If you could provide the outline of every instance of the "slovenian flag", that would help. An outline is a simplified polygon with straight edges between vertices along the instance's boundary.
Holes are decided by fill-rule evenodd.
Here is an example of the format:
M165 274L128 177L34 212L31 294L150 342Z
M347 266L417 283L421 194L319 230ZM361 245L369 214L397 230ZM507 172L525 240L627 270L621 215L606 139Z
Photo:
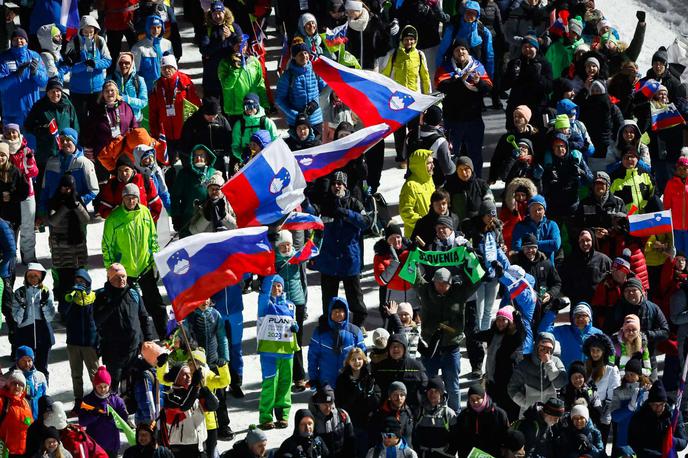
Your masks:
M347 22L333 29L326 28L325 34L325 38L326 46L331 48L338 46L347 42L346 36L348 27L348 22Z
M335 92L339 97L361 120L366 127L384 123L390 126L390 133L417 117L429 107L441 101L441 97L426 95L407 88L385 76L373 71L348 68L321 55L313 64L314 70Z
M312 239L308 239L302 248L302 249L295 253L295 255L289 259L288 264L298 264L306 261L319 255L319 246L314 243Z
M51 135L53 135L57 144L58 149L62 148L61 147L59 135L60 135L59 130L56 119L52 118L48 125L48 128Z
M651 110L652 130L655 131L666 129L685 124L685 121L673 102L660 108L655 108L651 103Z
M267 225L275 222L291 212L303 201L306 182L303 174L293 154L282 139L277 139L255 156L235 175L223 186L222 190L237 215L237 225L241 227Z
M347 136L328 143L295 152L293 152L307 182L313 181L343 167L349 162L358 158L386 136L389 132L389 126L385 124L378 124L355 132Z
M78 8L78 0L61 0L60 24L66 29L66 40L69 40L76 35L79 29L80 20Z
M629 234L638 237L644 237L656 234L669 233L672 231L672 221L671 210L663 210L665 211L642 214L634 214L628 216L629 226Z
M323 221L317 216L306 213L294 212L289 215L281 225L282 230L298 231L301 230L323 230L324 226Z
M656 92L659 90L660 84L657 80L652 79L648 79L642 86L639 91L639 92L649 100L653 98Z
M267 228L263 226L211 233L202 233L187 237L172 243L158 253L153 255L157 268L172 304L176 320L180 322L199 305L214 294L229 286L239 283L246 272L261 275L269 275L274 273L275 256L267 235Z

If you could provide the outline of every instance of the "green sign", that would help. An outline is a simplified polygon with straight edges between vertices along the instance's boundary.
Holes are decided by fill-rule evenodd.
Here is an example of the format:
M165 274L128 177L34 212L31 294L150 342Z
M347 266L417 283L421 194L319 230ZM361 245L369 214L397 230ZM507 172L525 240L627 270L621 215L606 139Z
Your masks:
M494 458L493 456L479 449L474 447L469 454L467 458Z
M451 267L462 266L464 272L472 283L477 283L485 273L475 253L468 251L464 246L459 246L447 251L425 251L418 249L410 252L404 265L398 276L412 284L415 284L417 275L417 265L421 264L436 267Z

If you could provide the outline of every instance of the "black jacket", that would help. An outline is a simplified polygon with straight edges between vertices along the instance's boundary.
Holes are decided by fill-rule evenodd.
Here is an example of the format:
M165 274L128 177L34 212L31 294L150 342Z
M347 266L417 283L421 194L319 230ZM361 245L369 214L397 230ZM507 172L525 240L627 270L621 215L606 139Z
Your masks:
M577 242L577 237L572 239L573 251L566 258L560 269L560 276L566 280L563 284L563 293L570 298L572 304L576 304L581 301L590 303L597 285L603 279L605 274L611 269L612 262L610 258L596 249L596 240L593 230L592 234L593 240L593 247L591 251L587 253L583 253L579 248ZM620 328L615 328L614 332Z
M345 410L350 415L351 420L355 427L364 429L368 427L370 417L380 403L381 399L381 391L375 380L370 372L370 366L367 365L362 368L361 373L358 379L353 379L351 375L351 369L348 365L344 369L338 376L335 391L335 398L337 407Z
M562 281L560 276L556 269L549 260L543 253L538 251L537 255L533 261L528 260L522 252L518 252L514 257L512 262L522 267L526 272L535 278L535 291L538 293L541 287L545 288L552 298L558 297L561 293Z
M509 423L506 412L495 404L488 397L486 406L482 412L478 413L468 406L459 413L457 420L451 431L452 440L451 444L452 450L457 450L460 458L467 457L471 450L475 447L493 456L499 456L501 440L505 435L509 427Z
M476 177L474 173L467 182L460 180L456 174L448 177L445 186L445 190L451 195L451 211L456 214L461 222L478 214L481 204L487 194L490 193L489 185L482 179Z
M185 151L191 151L193 147L199 144L205 145L215 153L219 161L226 157L232 158L232 129L230 124L224 114L220 113L214 121L209 123L204 118L203 110L198 110L184 122L182 130L182 143ZM220 161L217 165L223 164L219 168L224 168L224 163Z
M372 415L368 432L369 447L373 447L379 443L382 431L387 417L393 417L397 419L401 425L401 435L409 447L413 449L412 437L414 426L414 414L406 403L401 409L396 410L390 405L389 401L384 401L376 411ZM407 393L411 394L412 392L409 388Z
M623 125L623 115L618 107L610 101L608 94L592 95L588 93L587 89L583 88L575 97L574 102L579 105L579 114L578 119L585 124L595 149L594 157L604 157L608 147L614 145L619 128Z
M545 107L547 103L547 94L552 90L552 72L551 65L539 54L533 59L527 59L522 55L515 59L511 60L508 64L502 80L503 85L502 90L512 89L508 100L509 114L512 113L514 108L519 105L528 105L533 111L533 121L540 122L540 120L535 116L539 116L541 109Z
M557 444L559 441L558 429L549 427L544 420L540 411L543 406L539 401L525 411L523 418L514 423L511 428L520 431L525 437L525 446L526 456L531 457L552 457L559 456L557 452Z
M663 413L658 417L651 409L647 402L636 411L631 419L628 432L629 444L632 447L638 458L657 457L662 456L663 443L671 422L673 409L671 405L666 405ZM688 445L682 416L679 414L677 426L673 433L673 443L677 452L682 451Z
M665 316L659 307L655 303L645 299L638 305L633 305L622 298L619 302L612 307L608 308L607 316L604 322L606 334L611 335L622 327L625 317L630 314L636 314L640 319L640 327L642 332L647 336L648 342L648 348L651 355L653 354L656 344L669 338L669 326Z
M141 296L136 290L127 286L122 289L118 289L107 283L104 288L97 291L94 306L94 319L101 338L101 348L108 347L116 347L124 351L137 350L142 342L153 340L155 335L151 319L146 310Z
M614 223L613 218L625 214L625 204L623 200L616 196L609 194L607 198L603 203L596 199L592 193L580 202L574 218L573 223L578 232L582 229L587 227L594 228L603 228L609 230L613 229Z
M298 426L300 422L304 417L309 416L312 418L312 414L306 409L297 410L294 420L294 433L283 442L276 453L274 458L329 458L330 454L328 449L324 442L320 437L314 436L308 438L302 437L299 433Z
M427 244L432 243L436 236L436 230L435 226L440 215L437 214L431 207L426 215L417 221L411 236L409 240L414 241L418 236ZM461 229L459 218L456 214L450 211L448 216L452 219L453 224L453 228L455 232Z
M482 119L482 99L492 86L481 78L476 86L478 90L474 91L469 89L461 78L450 77L442 80L437 86L437 90L445 94L443 105L443 117L445 121L454 123L459 122L473 121ZM449 65L446 61L442 67Z

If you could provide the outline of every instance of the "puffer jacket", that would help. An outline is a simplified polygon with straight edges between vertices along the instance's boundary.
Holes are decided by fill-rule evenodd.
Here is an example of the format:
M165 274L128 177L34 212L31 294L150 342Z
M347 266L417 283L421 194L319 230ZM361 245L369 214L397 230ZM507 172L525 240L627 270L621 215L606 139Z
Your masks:
M229 121L225 115L221 112L211 123L206 120L203 110L198 110L185 121L182 130L182 146L184 151L189 152L194 145L201 144L206 146L219 156L218 158L222 164L225 157L229 156L231 161L232 141L232 127ZM222 167L224 172L224 164Z
M349 306L344 298L334 297L329 303L327 316L321 316L317 326L312 335L308 350L308 373L310 381L318 383L322 386L328 384L336 388L337 377L350 350L357 346L365 352L366 348L361 330L355 325L349 322ZM342 304L346 309L346 319L340 323L336 323L330 319L332 307L337 303Z
M130 130L118 139L110 142L98 155L98 160L103 166L106 169L112 173L115 169L119 159L126 156L134 165L136 162L133 153L136 147L140 145L147 145L155 149L156 153L156 160L159 164L168 165L165 156L167 147L165 142L156 140L151 136L145 128L139 127Z
M590 350L593 346L597 348L603 348L602 364L604 364L604 371L601 378L597 380L591 375L587 381L588 385L594 383L597 389L597 395L602 406L598 408L600 423L607 425L611 424L611 405L614 390L619 386L621 381L619 372L619 368L612 364L615 352L614 347L610 338L604 334L594 334L586 339L583 345L583 351L586 357L590 359ZM593 375L596 370L593 366Z
M439 68L443 59L448 56L452 44L459 40L465 40L468 44L470 54L484 62L488 73L492 77L494 74L494 60L493 39L491 31L480 21L481 11L480 5L477 1L469 0L462 7L462 13L455 15L452 21L445 25L444 34L439 46L436 58L436 63ZM471 23L465 22L463 11L469 9L475 11L477 14L476 20Z
M376 410L381 400L381 393L380 389L371 373L371 369L370 364L366 363L361 369L358 378L353 378L351 367L347 365L343 369L337 378L335 393L335 397L337 406L345 410L351 417L352 422L356 429L367 429L370 419L371 414Z
M5 403L8 403L7 413L3 421L0 425L0 439L5 445L10 454L15 455L22 455L26 450L26 446L27 432L30 425L34 420L32 413L23 393L18 396L11 394L7 387L0 392L0 409L4 409Z
M65 57L72 62L71 72L70 89L74 94L94 94L101 91L105 80L106 71L113 62L105 39L98 35L100 27L96 19L91 16L83 16L79 27L80 31L67 45L65 49ZM96 34L93 39L82 38L81 31L86 25L96 28ZM85 62L91 60L96 64L94 68L87 66Z
M59 184L63 176L68 173L73 177L76 185L75 190L76 193L85 205L91 202L96 196L98 192L98 182L93 162L84 156L82 148L78 148L75 152L69 155L61 152L56 156L51 156L48 161L45 167L42 189L39 199L37 213L47 213L49 200L58 192Z
M160 16L152 15L146 19L145 26L145 32L146 36L135 44L131 50L134 56L134 66L138 70L138 74L144 78L146 86L149 92L153 90L155 82L161 77L161 64L163 55L172 54L172 43L167 39L162 37L165 32L165 27L164 22ZM161 34L158 38L153 38L150 34L150 29L154 20L157 19L163 23Z
M428 69L427 60L424 53L414 46L409 49L408 51L404 49L403 44L400 43L398 48L393 52L381 74L389 77L406 88L426 94L429 94L432 90L430 77ZM408 29L415 31L415 26L407 25L401 33L402 36L404 31Z
M443 330L439 344L439 348L451 349L457 347L463 339L466 302L482 283L478 282L472 284L467 278L463 284L454 283L446 294L440 295L437 291L433 282L423 284L417 287L421 305L421 315L423 319L421 337L427 342L431 341L435 332L440 328L440 324L444 324L455 331Z
M566 416L556 425L560 432L560 440L558 446L558 450L563 458L577 458L584 454L596 458L606 457L602 437L600 432L589 418L583 429L577 429L573 424L570 416ZM581 441L583 436L585 436L585 442Z
M48 336L51 346L55 343L51 322L56 313L52 292L48 287L43 285L47 273L44 267L39 263L29 263L26 270L34 270L40 272L42 276L39 284L35 286L30 285L25 274L24 279L24 284L15 291L13 295L12 306L12 316L19 329L29 326L36 326L35 332L39 332L42 328L36 325L35 321L43 320L47 328Z
M674 230L688 230L688 186L686 180L674 175L667 183L662 197L665 210L671 210L672 218L672 222Z
M29 50L28 46L22 47L12 47L0 55L0 89L3 94L2 100L3 118L3 124L16 123L22 126L26 117L32 107L40 98L40 89L46 86L48 77L45 66L39 54L34 51ZM28 64L35 59L39 63L36 73L32 75ZM25 64L24 70L16 71L20 66Z
M555 221L549 219L545 216L539 223L535 223L528 215L524 220L516 224L512 233L512 240L511 249L515 251L520 251L522 246L522 239L525 234L534 234L538 241L538 249L545 254L554 266L554 256L561 246L561 239L559 227Z
M527 206L527 201L531 198L538 193L536 186L531 180L527 178L519 177L512 180L507 184L505 189L502 207L498 213L498 217L503 224L502 231L506 246L512 248L512 234L515 226L528 215ZM520 187L527 189L526 196L527 200L524 204L519 204L515 199L516 190Z
M75 276L86 280L88 285L86 291L78 290L74 290L67 295L65 299L67 304L65 309L66 321L66 340L68 345L75 345L95 348L98 343L98 338L94 318L94 312L95 292L91 290L91 280L89 274L83 269L79 269L75 272Z
M381 286L385 286L388 290L401 291L408 291L414 286L400 277L399 274L401 268L405 263L411 248L411 242L407 239L402 239L402 249L393 254L390 246L384 238L375 243L374 248L375 253L373 263L374 274L376 282Z
M624 210L628 211L634 205L642 212L648 201L655 193L655 182L653 176L636 168L628 169L622 167L610 175L611 180L610 193L622 199L626 205Z
M134 166L139 174L140 174L146 179L150 179L152 182L161 200L164 207L169 210L171 202L168 188L164 178L164 174L157 161L153 160L150 165L146 167L141 164L142 156L151 147L141 147L137 146L133 151L134 161Z
M64 94L57 104L53 104L47 96L42 97L33 104L26 118L24 125L25 131L34 135L36 142L35 156L39 169L44 166L49 158L58 154L59 149L55 137L50 131L48 126L52 119L56 121L58 133L62 131L66 128L72 128L79 132L79 125L75 109L68 97Z
M592 182L592 173L584 160L580 151L570 149L569 141L564 134L556 134L555 138L566 145L566 154L560 158L549 152L545 155L544 173L542 178L543 186L543 194L547 200L547 212L551 217L571 215L577 210L579 203L579 191L585 185Z
M58 27L53 23L41 25L36 33L38 41L41 47L41 51L40 55L45 65L48 79L55 78L62 82L66 73L70 72L70 68L65 64L60 51L62 47L62 43L54 43L52 39L53 29Z
M360 274L361 267L362 247L360 243L361 233L369 226L370 221L361 202L350 196L348 190L343 198L338 198L330 192L324 197L320 212L325 224L320 254L312 261L312 268L328 275L346 277ZM341 215L337 210L339 208L346 210L346 216Z
M295 121L298 114L303 113L305 108L308 103L314 101L319 104L319 94L326 86L324 81L314 72L311 61L307 62L305 66L300 66L292 59L289 64L286 71L280 78L277 83L275 99L275 103L284 114L287 120L288 126L294 126ZM308 119L311 125L317 125L323 122L322 108L318 106Z
M129 277L139 277L150 269L153 264L153 254L159 251L155 224L148 208L139 204L134 210L128 211L122 206L118 206L105 221L102 242L103 261L105 266L109 266L115 262L120 263L124 266Z
M179 228L191 220L195 211L194 201L204 202L207 197L207 183L214 174L216 170L214 167L216 162L216 156L210 149L202 145L197 145L191 150L202 149L206 150L207 158L206 165L203 170L200 169L193 164L193 157L189 155L189 160L190 166L182 168L177 175L170 193L171 203L171 209L170 216L178 220ZM188 227L184 233L188 236Z
M554 326L558 313L552 310L547 311L540 322L538 329L539 332L548 332L553 334L560 345L560 358L565 367L569 367L572 362L577 361L584 361L586 356L583 350L583 344L587 338L594 334L602 334L602 331L592 325L593 317L593 311L587 302L580 302L574 306L585 306L588 310L590 317L590 323L582 330L578 329L574 322L575 317L570 312L570 324Z
M557 397L557 391L567 383L568 379L565 368L561 360L555 355L550 355L550 361L544 364L539 360L537 351L535 349L541 341L548 340L556 344L556 340L551 333L540 333L532 353L521 361L515 368L507 387L508 392L514 402L520 406L522 414L536 402L544 402L550 397Z
M296 333L291 326L296 323L296 312L294 303L286 299L284 294L274 297L271 291L273 283L278 280L276 276L271 276L263 279L262 285L258 300L257 326L257 339L258 345L257 350L260 354L278 358L292 358L294 352L299 350ZM280 330L278 337L274 335L276 329Z
M136 71L133 53L127 53L120 53L117 63L115 71L113 75L113 79L117 86L122 99L132 108L136 121L140 122L143 117L142 110L148 106L148 88L144 79ZM124 54L130 55L132 59L132 64L129 75L123 76L118 63Z
M79 412L79 424L85 427L88 434L102 447L109 452L119 451L120 441L119 431L112 417L108 415L108 407L112 408L118 415L124 419L128 418L128 413L123 400L118 394L110 393L107 397L102 398L93 391L84 397Z
M13 145L10 143L10 161L19 171L24 180L28 183L28 197L34 196L34 191L33 178L38 177L39 170L32 150L28 147L26 137L20 134L20 138L18 141L18 149L13 152ZM9 143L9 139L5 139L5 142Z
M41 410L39 406L39 401L47 395L48 387L48 382L45 375L34 367L32 367L29 371L21 371L26 379L26 386L24 392L25 399L30 407L33 417L36 418ZM8 374L14 370L21 370L15 365L8 370Z
M509 423L506 412L494 403L490 397L486 395L484 409L480 412L476 412L467 400L467 407L460 412L456 421L456 425L451 429L452 448L458 450L458 457L467 457L474 447L479 449L493 456L499 456L499 446L494 438L503 437L508 429Z
M202 311L198 308L186 317L183 324L189 334L205 351L207 363L214 366L220 358L225 361L229 360L228 342L224 322L219 312L211 306L204 311Z
M127 184L135 184L139 190L139 200L140 204L148 208L154 220L157 221L162 209L162 202L154 183L150 177L140 173L134 173L130 180L126 183L119 180L117 176L112 176L108 182L102 186L101 190L96 199L95 207L99 214L104 218L108 218L111 214L122 202L122 191ZM131 162L126 163L134 168Z
M51 208L48 220L50 230L49 243L52 262L54 268L78 268L88 264L88 253L86 232L87 225L90 221L90 216L83 202L77 197L74 208L69 208L66 204L66 199L59 202L57 207ZM78 227L73 224L78 221ZM74 181L65 178L65 181ZM62 298L57 299L62 303Z
M107 31L128 31L134 22L135 12L138 9L139 5L137 0L104 0L104 25Z
M404 233L407 238L411 236L416 222L422 217L428 213L430 206L430 197L435 190L435 186L432 179L432 175L428 172L426 164L428 158L432 156L432 150L420 149L411 153L409 160L409 167L410 175L402 187L400 192L399 201L399 212L404 223Z
M152 341L154 334L152 320L145 309L141 295L134 289L127 286L122 289L114 287L107 282L104 287L96 292L96 299L94 307L94 320L104 346L117 346L122 350L135 351L143 341Z
M260 100L260 104L264 109L269 107L265 83L260 62L257 58L253 56L245 57L245 60L239 68L235 67L231 56L221 60L218 67L218 74L222 90L224 108L223 112L229 116L240 116L243 112L243 100L246 95L250 93L254 93L258 95ZM291 79L288 85L291 89L292 83ZM291 119L290 126L293 122L293 118L287 118ZM277 90L279 94L279 80ZM296 85L296 81L292 82ZM298 79L293 77L294 80ZM285 110L280 106L283 111Z
M229 8L225 7L224 12L224 21L218 25L212 18L212 11L205 12L205 32L200 39L200 50L203 60L203 85L206 95L213 95L218 96L221 92L221 85L218 75L218 69L220 61L223 57L232 53L232 34L242 38L243 32L240 26L235 21L233 13ZM230 36L225 38L223 30L226 26L230 32Z
M181 71L177 71L169 78L159 78L152 87L152 92L149 98L149 128L151 136L158 139L163 133L168 141L181 139L184 120L184 106L186 101L201 108L201 101L196 92L195 87L190 77ZM174 105L174 116L167 116L167 105Z
M326 417L312 400L309 404L309 409L313 414L315 421L315 428L314 433L322 439L330 452L330 458L344 458L354 456L354 452L356 445L356 438L352 422L350 417L346 411L337 406L333 408L331 413Z
M251 156L248 150L248 145L251 137L257 130L265 130L270 133L271 141L276 139L278 135L276 125L266 114L263 108L259 107L257 113L253 115L247 115L242 112L242 119L236 121L232 129L232 142L231 147L232 153L237 160L244 161Z

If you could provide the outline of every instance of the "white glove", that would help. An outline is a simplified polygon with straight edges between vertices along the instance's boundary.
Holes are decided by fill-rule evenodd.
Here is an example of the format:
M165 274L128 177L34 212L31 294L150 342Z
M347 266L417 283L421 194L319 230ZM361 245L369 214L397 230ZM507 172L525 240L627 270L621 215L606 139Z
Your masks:
M391 29L390 27L390 33L392 36L396 36L399 33L400 29L397 18L392 21Z

